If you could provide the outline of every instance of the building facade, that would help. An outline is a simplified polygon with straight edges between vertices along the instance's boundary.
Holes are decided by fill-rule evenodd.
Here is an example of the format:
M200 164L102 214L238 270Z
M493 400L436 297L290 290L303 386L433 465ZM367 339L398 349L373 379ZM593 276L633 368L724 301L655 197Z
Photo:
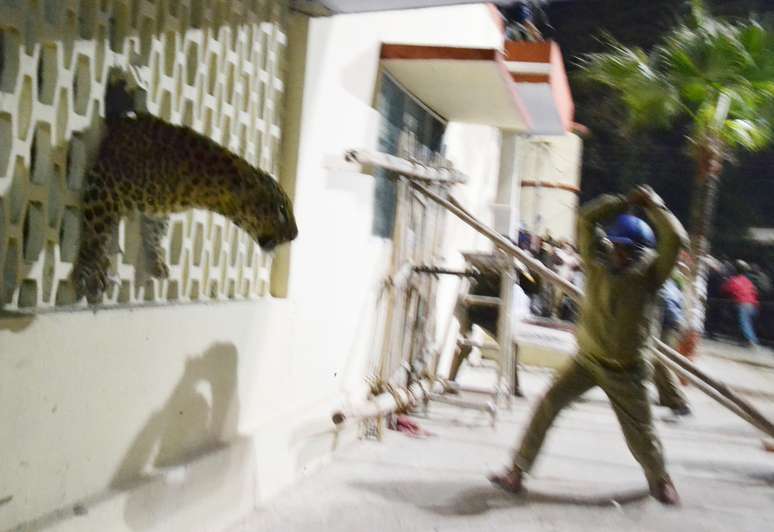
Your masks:
M391 191L385 177L344 162L347 149L391 151L400 133L407 130L427 152L440 152L470 178L454 195L484 222L497 225L497 205L507 205L507 227L515 227L527 171L515 181L513 150L503 159L504 137L529 135L530 109L511 91L503 54L503 29L491 6L481 4L312 18L280 0L131 0L42 2L34 0L0 2L0 265L3 270L0 351L0 529L103 530L217 530L330 459L335 449L356 437L355 427L336 434L330 422L331 410L368 394L367 378L378 358L381 286L390 260ZM176 213L163 242L171 268L169 280L146 280L138 256L137 220L127 219L120 226L113 266L118 282L95 310L75 300L68 280L78 240L80 192L106 110L105 89L112 76L125 76L138 86L145 109L167 121L191 127L276 177L293 199L300 237L271 257L228 220L206 211ZM426 57L422 66L384 53L389 44L427 49L477 49L498 51L472 63L448 65L449 57ZM446 265L460 265L459 251L490 249L484 238L450 217L443 245ZM439 321L447 323L458 289L453 279L444 279L438 292ZM495 90L509 121L480 101ZM545 182L561 179L550 173L540 176Z

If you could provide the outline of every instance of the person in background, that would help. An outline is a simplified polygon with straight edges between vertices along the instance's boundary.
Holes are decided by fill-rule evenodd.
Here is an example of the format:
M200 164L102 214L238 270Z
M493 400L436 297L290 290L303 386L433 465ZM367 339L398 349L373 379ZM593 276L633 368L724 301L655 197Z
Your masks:
M707 291L708 302L706 310L705 325L705 331L708 338L713 339L721 329L724 302L723 297L722 288L728 278L723 263L714 259L709 262L708 272Z
M770 278L758 264L752 264L749 276L750 279L753 283L758 291L759 297L763 297L771 292L772 288L772 283Z
M543 41L542 34L535 24L535 11L539 8L531 0L517 0L499 8L502 15L505 20L506 30L506 38L510 40L524 40L536 42Z
M630 451L643 468L652 496L664 504L679 504L679 496L667 472L661 445L654 428L646 384L649 379L649 339L659 290L674 269L680 251L686 247L687 235L681 224L651 188L642 186L634 189L627 197L606 195L584 206L579 217L579 246L586 276L586 289L577 332L579 351L558 374L550 388L537 406L510 467L502 474L490 476L490 482L515 494L523 490L524 475L529 473L538 455L550 427L560 411L587 391L598 385L606 394L621 426ZM635 207L642 207L656 232L643 219L624 213ZM597 242L598 228L611 222L606 234L602 233L603 242Z
M735 264L736 274L727 280L722 287L722 292L731 298L736 308L738 321L740 330L748 346L755 348L759 344L757 336L755 332L754 321L758 313L759 303L758 292L754 285L747 276L750 271L750 267L745 261L737 260Z
M658 335L663 342L674 349L677 349L684 323L683 308L683 294L674 274L670 279L667 279L658 294L659 318L656 324L659 330ZM686 397L681 388L675 375L659 359L653 359L653 380L657 390L660 405L671 409L675 418L690 415L691 411Z
M579 305L571 298L565 295L560 307L559 318L562 320L572 323L576 323L578 318L579 310ZM569 280L572 284L582 292L584 289L584 276L582 268L579 262L576 262L572 267Z

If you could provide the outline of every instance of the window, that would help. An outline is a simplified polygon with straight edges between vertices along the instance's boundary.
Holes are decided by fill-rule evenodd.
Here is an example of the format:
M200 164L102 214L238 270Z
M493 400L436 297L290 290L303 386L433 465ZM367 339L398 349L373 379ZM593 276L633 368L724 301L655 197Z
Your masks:
M378 146L378 151L400 156L406 156L400 152L400 139L403 132L413 134L416 139L418 151L414 156L421 158L421 153L440 153L446 123L405 90L386 73L384 73L377 101L377 108L381 116ZM375 176L376 180L374 196L374 217L372 225L372 234L384 238L392 238L396 204L396 194L395 185L388 177L387 170L379 169Z

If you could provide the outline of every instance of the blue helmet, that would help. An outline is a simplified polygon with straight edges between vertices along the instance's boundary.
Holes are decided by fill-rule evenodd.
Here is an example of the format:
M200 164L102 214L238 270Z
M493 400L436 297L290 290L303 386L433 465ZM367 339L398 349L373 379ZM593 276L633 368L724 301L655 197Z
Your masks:
M613 224L606 231L608 239L614 244L644 248L654 248L656 244L656 238L654 233L650 226L642 219L632 215L627 214L623 214L618 216Z

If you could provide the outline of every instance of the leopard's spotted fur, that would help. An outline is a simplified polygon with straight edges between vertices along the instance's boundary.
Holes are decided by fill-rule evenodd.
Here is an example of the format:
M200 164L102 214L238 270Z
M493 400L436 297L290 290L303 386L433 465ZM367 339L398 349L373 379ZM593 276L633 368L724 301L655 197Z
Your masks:
M109 249L113 233L122 216L136 212L142 213L141 229L148 272L152 277L163 278L169 276L160 242L166 231L168 221L167 214L193 208L207 209L222 214L244 229L265 250L272 250L276 245L293 240L297 235L297 228L290 200L274 178L238 157L208 138L188 128L172 125L148 114L110 118L96 161L87 175L82 204L83 212L80 247L73 273L73 280L78 298L85 296L91 304L100 302L109 281Z

